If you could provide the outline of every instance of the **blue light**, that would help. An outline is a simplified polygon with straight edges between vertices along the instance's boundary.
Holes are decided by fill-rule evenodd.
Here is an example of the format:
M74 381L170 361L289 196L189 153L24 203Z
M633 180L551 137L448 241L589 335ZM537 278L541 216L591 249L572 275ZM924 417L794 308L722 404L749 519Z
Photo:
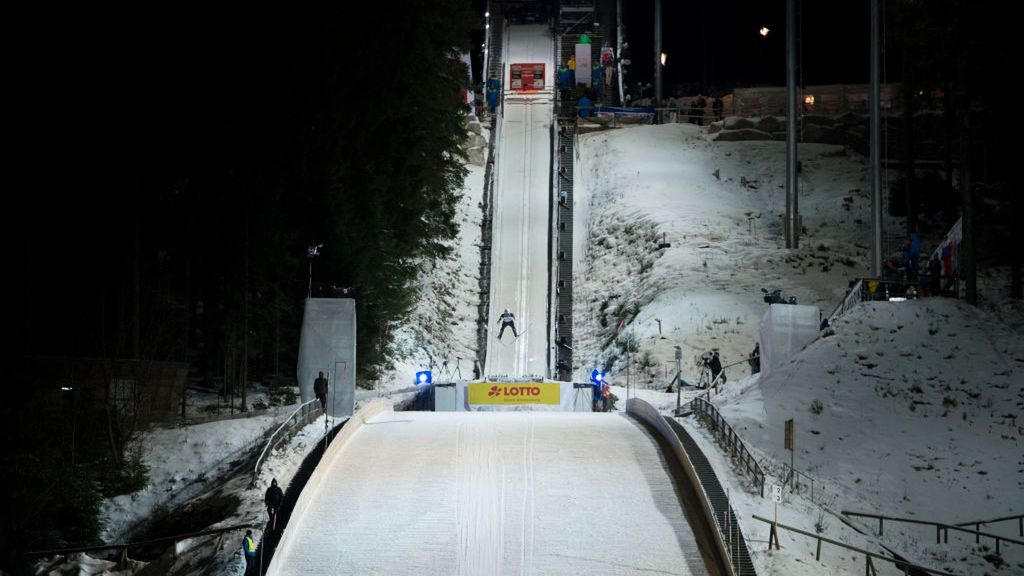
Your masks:
M596 369L594 369L591 374L591 381L596 384L600 384L604 379L604 373Z
M422 371L416 373L415 382L417 384L427 384L432 383L432 371Z

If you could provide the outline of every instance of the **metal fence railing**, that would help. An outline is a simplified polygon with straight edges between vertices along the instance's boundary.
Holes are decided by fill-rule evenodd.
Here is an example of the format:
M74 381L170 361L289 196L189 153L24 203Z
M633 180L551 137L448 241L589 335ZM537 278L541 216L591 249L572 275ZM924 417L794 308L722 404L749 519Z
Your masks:
M760 495L764 496L765 473L754 457L749 451L736 432L721 415L715 406L703 398L698 397L690 401L692 412L713 432L717 439L729 452L731 456L753 480L755 484L759 489Z
M285 439L289 438L299 429L315 419L324 412L318 399L313 399L299 406L284 420L267 441L254 466L250 485L255 485L263 462L272 449Z
M978 520L958 523L954 526L975 526L975 530L980 531L980 527L983 525L998 523L1016 520L1018 524L1018 536L1024 538L1024 514L1017 514L998 518L985 520Z
M958 525L912 518L906 518L867 513L848 511L841 511L843 515L850 517L864 517L878 520L878 535L882 537L884 528L884 521L932 526L936 528L936 544L948 544L948 535L950 530L974 535L976 543L980 543L980 538L989 538L994 540L996 554L1000 554L1000 542L1006 542L1024 546L1024 541L995 534L974 530Z
M30 551L24 554L30 557L43 557L55 555L66 556L70 554L96 552L106 550L119 550L118 566L123 567L127 565L129 548L137 548L170 542L176 543L184 540L214 535L218 537L216 546L218 550L222 549L224 534L231 531L252 528L252 525L240 524L165 537L136 542L111 544L96 546Z
M942 571L866 550L816 534L770 520L753 514L753 519L772 525L769 537L769 551L774 546L779 550L778 529L782 529L817 540L815 560L821 562L821 555L822 543L826 543L865 555L865 573L870 575L876 573L873 563L874 559L882 560L893 564L905 572L910 573L923 573L941 576L955 576L951 573Z

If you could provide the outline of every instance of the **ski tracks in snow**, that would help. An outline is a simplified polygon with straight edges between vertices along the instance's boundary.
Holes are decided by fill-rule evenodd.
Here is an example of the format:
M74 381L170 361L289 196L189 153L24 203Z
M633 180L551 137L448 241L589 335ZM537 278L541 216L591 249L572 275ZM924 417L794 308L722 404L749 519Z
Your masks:
M501 440L494 425L485 418L467 420L458 426L456 454L456 474L457 492L460 496L456 504L457 558L457 574L461 576L514 573L513 567L518 563L518 573L523 576L534 573L536 527L535 474L535 428L533 419L529 417L522 431L521 470L515 470L516 459L506 462L502 454ZM507 504L514 506L520 491L522 499L518 513L506 514ZM510 485L521 481L520 490Z
M457 559L457 575L464 576L501 573L502 560L504 553L504 532L505 471L495 427L483 419L470 419L458 426L456 457L456 473L457 493L461 495L456 505Z
M535 496L534 449L534 419L529 417L524 431L523 454L523 494L521 522L522 528L520 574L525 576L533 573L535 524Z

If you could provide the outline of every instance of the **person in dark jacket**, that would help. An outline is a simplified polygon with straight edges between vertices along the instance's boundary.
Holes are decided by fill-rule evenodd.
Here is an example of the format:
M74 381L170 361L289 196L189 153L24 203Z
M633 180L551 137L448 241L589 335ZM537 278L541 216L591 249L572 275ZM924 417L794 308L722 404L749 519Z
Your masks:
M759 342L756 342L754 348L749 357L748 362L751 368L751 375L760 373L760 359Z
M712 383L723 383L725 382L724 374L719 382L719 376L722 372L722 367L718 351L715 350L709 364L711 371Z
M265 494L265 502L269 518L268 522L272 531L277 529L276 524L278 512L283 500L283 491L278 485L276 478L272 481Z
M314 382L314 391L316 398L320 400L323 410L326 410L326 401L328 386L328 382L321 370Z

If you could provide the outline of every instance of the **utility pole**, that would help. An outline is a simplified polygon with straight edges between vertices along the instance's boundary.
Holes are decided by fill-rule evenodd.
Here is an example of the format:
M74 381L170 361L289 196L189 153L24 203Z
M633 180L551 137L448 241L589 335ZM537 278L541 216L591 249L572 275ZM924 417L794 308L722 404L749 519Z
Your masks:
M872 212L871 275L876 278L880 278L882 274L882 198L880 164L880 147L881 143L880 128L880 40L879 0L871 0L870 79L870 169L872 200L871 206Z
M972 156L972 98L968 89L969 75L968 62L969 54L965 53L958 71L960 78L960 113L959 117L960 165L960 182L962 202L962 237L960 253L961 272L965 285L965 299L968 304L977 305L977 294L975 246L973 183L971 160Z
M796 86L797 77L796 70L796 15L795 0L786 0L786 70L787 82L786 105L787 112L786 123L786 199L785 239L787 248L794 249L799 248L800 221L798 212L797 175L797 109Z

